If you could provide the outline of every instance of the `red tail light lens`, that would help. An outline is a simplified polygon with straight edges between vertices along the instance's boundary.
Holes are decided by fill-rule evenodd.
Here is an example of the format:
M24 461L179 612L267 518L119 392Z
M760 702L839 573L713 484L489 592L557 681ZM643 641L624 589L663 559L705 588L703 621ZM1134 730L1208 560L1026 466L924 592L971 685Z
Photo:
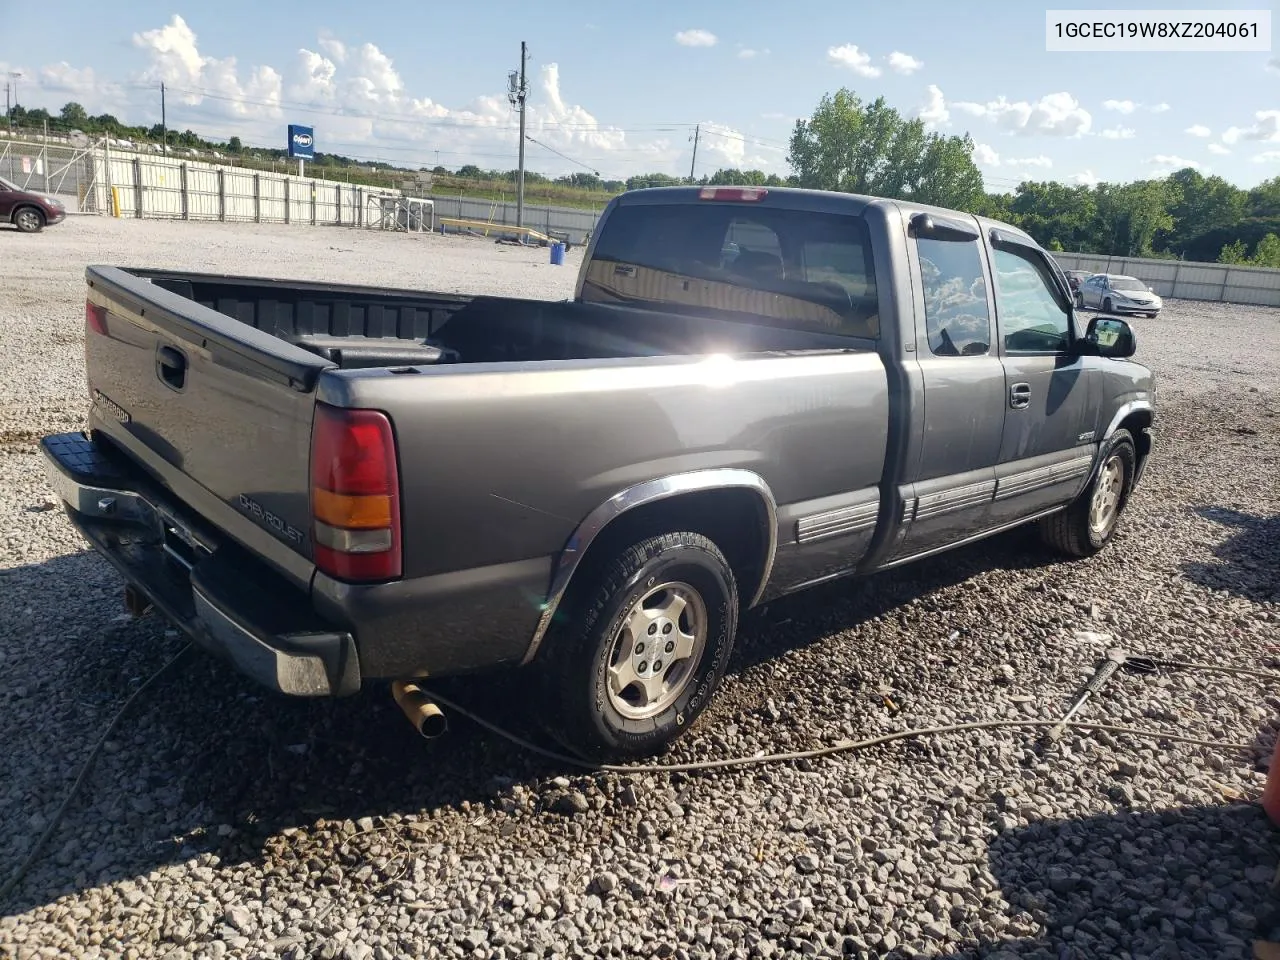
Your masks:
M742 201L751 202L763 200L768 195L768 189L756 187L703 187L699 192L699 199L717 201Z
M85 312L86 330L104 336L108 335L107 322L107 312L106 308L96 305L91 302L86 301Z
M398 578L402 573L398 467L394 435L389 419L379 411L345 409L317 403L313 425L311 449L311 500L314 555L318 568L335 578L350 581L378 581Z

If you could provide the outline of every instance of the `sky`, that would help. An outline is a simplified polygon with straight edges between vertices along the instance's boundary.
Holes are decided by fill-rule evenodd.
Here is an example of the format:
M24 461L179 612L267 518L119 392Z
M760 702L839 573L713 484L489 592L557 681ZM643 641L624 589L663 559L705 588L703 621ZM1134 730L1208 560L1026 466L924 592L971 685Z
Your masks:
M1016 0L872 3L863 0L794 0L784 7L755 0L691 1L648 5L490 0L482 6L437 2L358 4L314 0L288 14L284 3L238 0L193 4L186 0L137 0L109 8L82 0L60 0L52 30L45 8L28 0L0 0L0 80L16 81L19 103L56 111L69 99L132 124L160 121L160 81L166 83L168 124L215 140L238 136L247 144L284 147L288 122L314 125L317 150L408 166L515 168L518 122L507 97L508 72L519 67L520 41L529 43L527 168L552 175L591 170L610 180L648 172L688 175L693 163L693 131L698 127L697 175L730 166L787 174L786 144L797 118L809 117L823 95L847 86L866 102L882 96L890 106L946 135L968 133L989 191L1008 191L1025 178L1082 184L1147 178L1189 165L1247 187L1280 173L1280 53L1046 53L1045 5ZM1267 9L1259 0L1165 2L1154 9Z

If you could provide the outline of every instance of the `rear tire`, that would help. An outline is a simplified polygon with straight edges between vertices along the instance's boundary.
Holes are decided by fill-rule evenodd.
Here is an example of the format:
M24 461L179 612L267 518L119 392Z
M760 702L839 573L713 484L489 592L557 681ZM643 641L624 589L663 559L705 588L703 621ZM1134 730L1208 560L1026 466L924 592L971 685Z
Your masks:
M19 231L26 233L38 233L44 227L44 218L41 212L32 206L18 208L13 215L13 221Z
M1077 292L1075 295L1075 300L1077 308L1083 310L1085 306L1083 295Z
M1067 508L1040 521L1040 531L1043 540L1056 550L1069 556L1080 558L1092 556L1102 550L1113 537L1132 490L1137 463L1136 448L1129 430L1120 429L1113 435L1100 456L1098 469L1091 482Z
M619 759L653 755L684 734L702 713L722 679L732 648L738 620L737 587L732 569L717 545L702 534L685 531L662 534L639 541L605 562L600 576L583 582L576 598L568 597L567 617L548 632L544 657L539 667L551 734L571 749L590 760Z

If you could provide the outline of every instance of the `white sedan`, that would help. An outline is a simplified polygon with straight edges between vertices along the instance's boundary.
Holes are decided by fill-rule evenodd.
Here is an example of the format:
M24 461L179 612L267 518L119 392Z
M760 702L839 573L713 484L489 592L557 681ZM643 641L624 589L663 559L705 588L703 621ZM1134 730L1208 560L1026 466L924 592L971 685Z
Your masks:
M1081 282L1076 292L1076 303L1079 308L1100 310L1105 313L1124 314L1145 314L1154 318L1162 308L1162 300L1145 284L1136 278L1122 275L1096 274Z

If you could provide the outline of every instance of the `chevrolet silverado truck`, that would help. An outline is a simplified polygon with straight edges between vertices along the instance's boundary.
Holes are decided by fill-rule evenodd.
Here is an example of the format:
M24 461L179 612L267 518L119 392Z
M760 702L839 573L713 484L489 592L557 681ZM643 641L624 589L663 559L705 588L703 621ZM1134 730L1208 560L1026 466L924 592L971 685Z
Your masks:
M343 696L373 685L499 668L528 671L553 734L588 758L636 756L656 752L693 725L722 679L743 611L832 578L886 570L1031 522L1051 548L1084 558L1107 546L1152 450L1153 384L1125 320L1097 315L1082 329L1065 275L1028 235L1000 222L910 202L796 189L677 187L627 192L610 202L584 255L573 298L559 301L433 293L100 266L87 267L86 352L90 409L87 430L43 439L48 476L78 529L122 574L133 609L157 609L206 647L283 695Z

